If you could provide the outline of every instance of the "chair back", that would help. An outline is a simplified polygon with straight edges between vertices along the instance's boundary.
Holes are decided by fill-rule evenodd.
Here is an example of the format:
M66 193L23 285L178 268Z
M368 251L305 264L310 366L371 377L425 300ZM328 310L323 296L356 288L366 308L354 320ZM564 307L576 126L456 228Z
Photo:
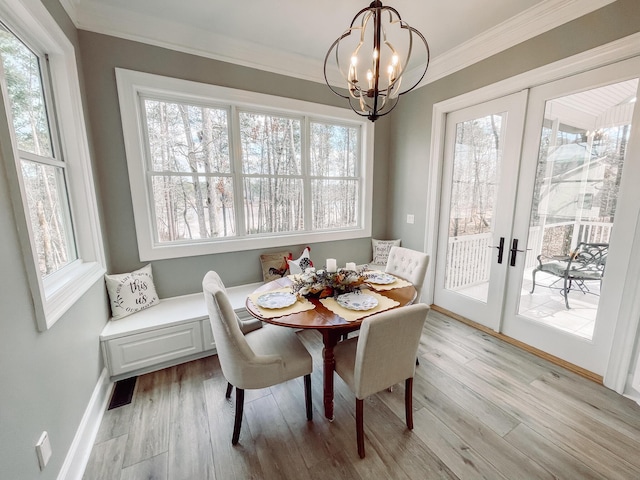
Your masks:
M357 398L363 399L371 395L414 376L417 352L422 331L429 309L426 304L415 304L390 310L365 318L362 323L357 344L354 371L354 392Z
M599 279L603 276L605 268L609 245L608 243L594 243L580 242L577 247L575 253L570 259L567 267L572 277L576 276L586 279ZM577 275L576 272L581 272Z
M247 342L237 320L235 312L227 296L225 286L216 271L209 271L203 279L203 291L212 329L217 352L223 374L229 383L239 388L243 388L248 375L252 369L251 365L257 357Z
M390 250L385 271L402 278L412 283L417 291L417 297L414 303L418 303L420 300L423 286L429 261L429 256L424 253L402 247L393 246Z

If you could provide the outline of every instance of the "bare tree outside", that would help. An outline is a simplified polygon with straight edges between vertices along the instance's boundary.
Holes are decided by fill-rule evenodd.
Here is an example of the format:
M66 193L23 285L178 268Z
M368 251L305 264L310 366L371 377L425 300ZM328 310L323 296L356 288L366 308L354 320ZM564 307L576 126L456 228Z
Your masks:
M24 193L27 199L29 216L38 259L38 267L43 277L55 272L77 258L65 177L65 164L55 155L48 114L52 113L45 102L45 90L42 78L41 59L4 26L0 23L0 56L2 60L3 75L9 96L12 125L20 159Z
M449 230L450 236L455 237L462 235L474 235L491 231L501 160L501 148L500 144L502 119L502 115L491 115L475 119L458 124L456 129L455 164L453 168L453 180Z
M256 235L354 227L359 224L360 182L358 167L360 160L360 127L336 125L326 122L309 122L310 128L305 141L303 130L304 118L241 110L235 113L238 125L236 151L230 146L234 144L229 109L144 98L144 120L147 136L148 162L155 212L157 242L177 242L243 235ZM239 196L242 200L243 226L238 228L239 200ZM310 199L310 207L305 207L305 199Z

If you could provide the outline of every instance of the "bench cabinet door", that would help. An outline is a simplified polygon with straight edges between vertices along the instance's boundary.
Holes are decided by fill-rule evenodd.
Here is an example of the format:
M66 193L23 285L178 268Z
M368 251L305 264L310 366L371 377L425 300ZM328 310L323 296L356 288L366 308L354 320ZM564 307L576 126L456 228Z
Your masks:
M202 320L202 328L203 336L204 350L215 350L215 343L212 331L210 320L206 319L207 320Z
M106 341L106 349L112 376L160 364L203 351L202 328L201 330L200 322L196 321L174 326L160 328L155 330L113 339Z

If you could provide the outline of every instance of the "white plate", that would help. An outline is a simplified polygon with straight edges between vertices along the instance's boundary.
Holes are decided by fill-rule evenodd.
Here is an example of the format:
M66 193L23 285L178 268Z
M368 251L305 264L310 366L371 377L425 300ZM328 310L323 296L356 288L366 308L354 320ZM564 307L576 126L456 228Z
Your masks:
M381 272L371 274L367 274L367 282L369 283L383 285L394 283L397 279L395 277L389 274Z
M352 310L356 310L360 311L369 310L377 306L379 301L374 297L366 294L350 293L339 295L336 300L338 304L345 308Z
M271 292L260 295L257 299L258 306L269 309L275 309L284 308L293 305L297 301L297 297L294 294L286 292Z

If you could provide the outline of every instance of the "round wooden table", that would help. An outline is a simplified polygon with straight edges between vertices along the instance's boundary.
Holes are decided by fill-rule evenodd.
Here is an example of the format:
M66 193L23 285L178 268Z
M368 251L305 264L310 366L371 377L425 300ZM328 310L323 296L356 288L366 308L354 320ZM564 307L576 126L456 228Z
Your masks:
M324 409L326 418L333 421L333 402L334 390L333 375L335 367L335 360L333 350L338 341L347 333L359 329L364 317L356 321L349 322L326 308L318 299L308 299L315 305L314 309L275 318L265 318L247 297L246 306L249 313L254 317L270 324L294 328L315 329L321 333L323 340ZM376 292L400 303L397 307L409 305L415 300L417 293L413 286L398 288ZM285 288L293 284L289 278L285 277L265 284L257 289L254 293L265 292Z

